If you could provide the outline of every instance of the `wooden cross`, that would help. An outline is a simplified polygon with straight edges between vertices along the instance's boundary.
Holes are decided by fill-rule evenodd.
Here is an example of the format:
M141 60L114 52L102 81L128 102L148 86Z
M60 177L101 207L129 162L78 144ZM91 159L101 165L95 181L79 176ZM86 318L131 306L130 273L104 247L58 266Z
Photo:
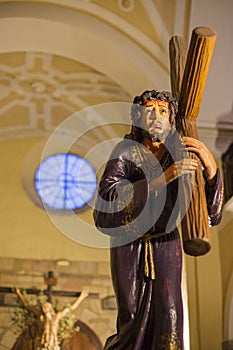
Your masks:
M60 290L54 290L53 288L57 283L57 279L54 275L53 271L49 271L45 277L44 278L45 283L48 287L46 289L42 290L35 288L24 288L23 290L28 294L34 295L38 295L42 293L47 296L47 301L51 303L52 303L52 296L76 297L80 296L81 292L70 291ZM0 293L15 293L15 288L9 287L0 287ZM89 293L89 297L97 297L100 295L97 293Z
M176 121L176 128L181 136L189 136L194 138L198 138L196 124L209 67L216 39L216 34L212 29L205 27L198 27L193 30L190 44L186 60L185 44L181 38L176 36L171 38L169 45L171 76L171 86L173 95L177 98L179 105L178 113ZM181 223L181 226L184 250L187 254L195 256L206 254L211 249L210 236L210 232L208 222L208 216L201 163L199 166L195 174L195 181L196 185L192 186L192 199L188 207L186 214ZM190 196L186 192L186 185L184 182L184 198ZM192 157L198 159L195 154L191 154Z

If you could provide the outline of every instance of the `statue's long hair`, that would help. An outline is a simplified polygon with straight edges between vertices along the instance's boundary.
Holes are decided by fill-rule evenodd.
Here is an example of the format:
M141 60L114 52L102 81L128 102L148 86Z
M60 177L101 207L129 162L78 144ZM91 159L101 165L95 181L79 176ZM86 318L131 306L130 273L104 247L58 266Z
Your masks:
M170 122L173 128L175 128L175 119L178 109L178 103L176 99L172 97L171 93L166 91L160 92L156 90L146 90L140 96L135 96L131 109L131 115L132 123L131 132L125 136L126 139L130 139L142 143L143 137L141 126L141 119L144 105L147 100L163 100L169 102L169 110Z

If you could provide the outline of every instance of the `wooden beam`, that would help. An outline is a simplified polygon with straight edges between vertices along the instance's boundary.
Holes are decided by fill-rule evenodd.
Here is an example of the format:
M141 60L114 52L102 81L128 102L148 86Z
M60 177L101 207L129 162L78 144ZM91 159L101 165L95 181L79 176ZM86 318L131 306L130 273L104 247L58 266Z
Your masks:
M216 38L216 34L212 29L205 27L198 27L193 30L185 67L183 73L184 60L183 53L177 54L176 51L183 50L183 46L177 38L170 41L170 54L171 70L174 69L177 73L171 73L171 79L172 89L178 89L174 95L178 97L179 107L176 123L176 128L181 136L189 136L194 138L198 138L196 126L196 122L198 115L207 76ZM193 179L193 184L191 186L189 177L183 176L183 187L182 200L187 204L187 210L181 224L184 251L189 255L197 256L205 254L211 249L210 236L210 232L208 222L208 216L204 186L204 181L202 171L202 166L197 156L193 154L190 155L199 161L199 166ZM190 190L192 195L192 199L190 203ZM171 48L174 47L175 57ZM172 58L175 63L172 64Z
M209 28L205 27L198 27L193 30L187 58L183 77L179 102L179 116L178 121L184 119L192 121L196 121L199 111L204 89L214 48L215 43L216 39L216 32Z
M169 44L169 50L170 66L170 70L171 90L172 94L179 102L182 80L185 66L187 54L187 46L185 41L182 37L178 36L174 36L170 39Z
M81 292L70 291L58 290L52 290L51 293L52 295L57 296L72 297L76 297L80 296ZM40 295L41 293L45 295L48 295L49 293L47 289L43 290L38 289L34 288L22 288L21 290L26 292L27 294L34 295ZM15 292L14 288L8 287L0 287L0 293L15 293ZM99 294L97 293L89 293L89 295L87 296L91 297L96 298L94 297L99 297Z

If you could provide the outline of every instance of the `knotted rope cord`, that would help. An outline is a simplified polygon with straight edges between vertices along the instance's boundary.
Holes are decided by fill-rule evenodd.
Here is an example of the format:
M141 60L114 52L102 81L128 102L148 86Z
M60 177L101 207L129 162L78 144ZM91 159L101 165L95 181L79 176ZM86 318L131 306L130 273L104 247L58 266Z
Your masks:
M156 275L155 274L155 269L153 255L153 247L150 239L157 238L167 235L167 233L165 232L163 233L159 233L154 235L148 234L147 234L142 238L144 243L144 250L145 254L144 265L144 272L145 276L151 278L149 279L155 280Z

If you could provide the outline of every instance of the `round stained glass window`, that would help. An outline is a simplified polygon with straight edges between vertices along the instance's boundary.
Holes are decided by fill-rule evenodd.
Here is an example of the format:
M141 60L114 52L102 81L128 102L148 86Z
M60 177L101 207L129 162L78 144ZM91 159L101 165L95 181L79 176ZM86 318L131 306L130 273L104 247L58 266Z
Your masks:
M52 155L43 160L37 170L35 176L35 188L44 205L50 208L61 210L72 210L81 208L87 204L93 197L96 189L97 183L96 174L93 168L88 161L74 154L67 153L69 154L58 154Z

